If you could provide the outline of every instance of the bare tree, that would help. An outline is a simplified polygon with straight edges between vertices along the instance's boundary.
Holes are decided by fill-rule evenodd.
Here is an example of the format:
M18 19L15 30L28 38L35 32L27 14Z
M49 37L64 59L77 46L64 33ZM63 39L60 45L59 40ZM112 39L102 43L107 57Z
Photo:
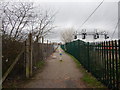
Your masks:
M51 32L51 30L53 30L56 26L53 25L53 24L55 17L56 13L52 14L48 13L50 12L46 10L45 12L38 13L37 16L36 21L38 22L33 22L35 25L35 27L33 25L32 29L32 34L33 32L35 39L36 37L35 41L39 41L42 37L43 36L49 35L47 34ZM33 28L34 27L34 30Z
M65 43L70 42L75 38L73 37L74 29L72 28L69 28L65 29L65 30L61 32L61 40Z
M31 2L30 4L26 3L15 3L13 6L13 3L8 5L4 8L3 9L3 14L4 12L2 19L2 29L3 35L7 35L9 39L14 39L20 41L23 37L24 28L26 27L29 22L30 21L28 21L31 16L32 18L32 10L33 8Z
M35 12L35 8L33 7L33 3L9 3L8 5L4 5L2 9L3 13L2 18L2 31L4 36L12 40L16 40L20 41L26 38L27 35L30 31L33 35L35 39L36 37L35 41L39 41L39 39L43 36L47 35L51 30L55 28L53 25L53 21L54 21L55 14L53 14L51 15L47 10L43 13L44 12L38 12L40 13Z

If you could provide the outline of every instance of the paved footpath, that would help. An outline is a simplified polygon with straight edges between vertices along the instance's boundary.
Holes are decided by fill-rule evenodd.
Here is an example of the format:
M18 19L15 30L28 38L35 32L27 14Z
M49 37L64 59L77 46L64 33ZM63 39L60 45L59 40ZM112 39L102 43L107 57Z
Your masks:
M63 51L59 48L58 48L56 52L51 56L50 56L46 62L46 64L42 71L42 72L39 73L32 78L31 79L28 83L24 84L23 88L87 88L87 86L79 79L81 79L83 75L80 71L76 66L76 63L72 60L73 59L69 56ZM62 61L63 59L62 63L59 59L60 59L60 52L62 52Z

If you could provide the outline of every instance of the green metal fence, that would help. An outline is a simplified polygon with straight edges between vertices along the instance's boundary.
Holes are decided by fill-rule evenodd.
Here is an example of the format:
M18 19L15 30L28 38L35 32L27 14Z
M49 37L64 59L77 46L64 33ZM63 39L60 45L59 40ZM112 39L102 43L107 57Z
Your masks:
M87 42L87 43L80 40L78 40L76 41L71 42L64 44L66 45L61 45L62 49L63 49L68 53L69 53L75 57L84 67L85 68L94 75L97 79L98 80L100 81L109 88L112 89L118 89L120 88L119 84L120 86L119 80L120 82L120 40L111 41L101 42L91 43Z

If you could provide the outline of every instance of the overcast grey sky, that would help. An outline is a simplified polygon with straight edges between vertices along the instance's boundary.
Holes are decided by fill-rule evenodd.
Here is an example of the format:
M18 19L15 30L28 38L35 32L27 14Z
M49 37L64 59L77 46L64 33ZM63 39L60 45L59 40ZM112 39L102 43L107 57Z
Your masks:
M103 3L92 16L83 26L84 27L80 27L81 25L88 17L100 3L103 0L73 0L75 1L71 0L49 0L49 3L48 0L35 0L36 4L44 9L50 9L54 11L58 11L54 24L54 25L58 27L54 30L54 34L51 34L46 38L49 39L52 41L56 41L59 42L60 40L60 32L65 29L63 28L68 28L72 27L76 29L74 30L81 31L82 28L86 28L88 32L89 31L94 31L94 29L98 29L100 31L106 30L110 36L111 38L111 35L113 32L118 21L118 1L120 0L105 0ZM118 34L117 30L113 38L117 38L117 32ZM33 0L24 0L27 1L35 1ZM21 0L17 0L19 1Z
M81 31L82 28L86 28L88 32L89 31L94 31L94 29L99 29L97 30L101 31L105 30L109 32L110 37L113 32L117 23L118 17L118 3L116 2L104 2L92 16L83 26L84 27L80 27L81 25L86 19L100 3L101 2L41 2L40 5L43 8L49 8L55 11L58 11L54 24L57 26L59 26L54 30L55 34L56 35L50 34L48 38L54 41L60 41L60 32L65 28L74 27L77 31ZM117 30L114 36L116 39L117 35Z

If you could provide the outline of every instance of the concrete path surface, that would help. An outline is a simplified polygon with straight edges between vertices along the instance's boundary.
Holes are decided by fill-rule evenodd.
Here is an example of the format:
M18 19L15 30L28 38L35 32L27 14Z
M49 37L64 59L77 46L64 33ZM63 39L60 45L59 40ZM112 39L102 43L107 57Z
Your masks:
M56 52L54 54L50 56L46 62L46 64L42 71L42 72L39 73L32 78L31 79L29 82L23 85L23 88L87 88L87 86L79 79L81 79L83 74L80 71L76 66L76 64L72 59L71 57L67 55L64 51L59 48L58 48ZM62 61L58 60L60 59L60 52L62 52Z

